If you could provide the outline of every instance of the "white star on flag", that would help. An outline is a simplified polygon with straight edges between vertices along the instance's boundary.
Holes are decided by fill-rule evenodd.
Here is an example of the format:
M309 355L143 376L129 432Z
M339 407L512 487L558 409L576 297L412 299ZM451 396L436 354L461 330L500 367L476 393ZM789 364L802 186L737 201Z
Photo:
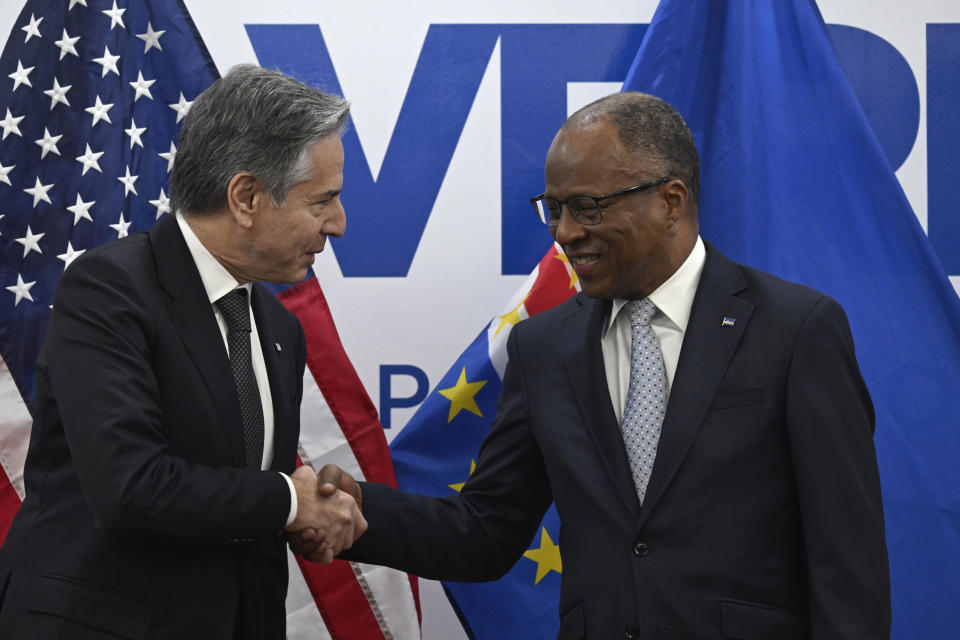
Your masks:
M130 137L130 148L133 149L134 144L141 146L143 149L143 144L140 136L146 131L146 127L140 128L136 126L135 120L131 118L131 127L123 131Z
M86 108L85 111L93 116L93 121L91 126L95 126L100 120L104 120L109 124L113 124L108 114L108 110L114 106L113 103L103 104L98 94L94 107L93 106Z
M150 49L154 47L161 51L163 50L159 43L159 39L165 32L166 30L154 31L152 27L152 23L148 21L147 33L137 34L138 38L142 39L145 43L144 53L147 53Z
M12 186L12 184L8 176L8 175L16 165L4 166L0 162L0 182L6 183L8 185Z
M29 41L34 36L43 39L38 28L40 23L45 19L42 17L37 19L32 12L29 23L21 28L22 31L26 32L25 42Z
M111 54L108 47L104 46L104 53L103 57L93 59L93 61L101 65L102 67L102 78L106 76L108 72L112 72L119 76L119 72L116 64L120 57L121 56Z
M26 257L31 251L35 251L39 254L42 254L42 250L39 247L38 242L46 233L34 234L32 231L30 225L27 226L26 235L22 238L15 239L16 242L22 244L24 247L23 257Z
M55 107L57 103L61 103L67 106L71 105L65 97L66 93L72 88L72 85L60 86L57 78L54 78L54 83L52 89L42 92L51 98L51 110Z
M76 4L80 4L85 7L87 7L86 0L70 0L70 5L69 3L68 11L72 9Z
M67 252L60 254L56 257L64 262L64 270L78 257L83 254L86 250L74 250L70 241L68 241Z
M156 218L158 219L165 213L169 213L170 209L169 204L169 199L162 188L157 200L150 200L149 203L157 208Z
M123 22L122 16L126 9L118 9L116 0L114 0L112 9L108 10L102 10L102 13L110 17L111 19L111 31L118 23L121 28L126 28Z
M38 204L40 200L42 200L51 205L52 203L47 193L54 185L53 183L47 185L43 185L37 176L34 187L22 190L34 197L33 205L34 209Z
M51 151L57 155L61 155L57 146L58 141L63 137L63 135L51 136L46 126L44 129L44 137L41 139L35 140L35 143L40 146L43 150L41 155L41 159L45 158L47 154Z
M60 58L61 60L69 53L79 58L75 45L79 40L81 36L70 37L65 28L63 30L62 39L55 42L55 45L61 49Z
M74 225L75 227L82 218L92 222L93 221L89 213L89 209L95 204L96 201L84 202L78 192L76 199L76 203L66 209L74 214Z
M118 239L123 238L128 236L128 230L132 223L125 220L123 213L121 211L120 217L118 223L108 225L113 229L117 231L118 235Z
M35 69L32 67L24 68L18 59L17 66L17 70L14 72L8 75L8 77L14 80L14 86L12 91L15 91L21 84L25 84L27 86L32 87L32 84L27 76Z
M177 124L187 115L192 104L192 101L186 101L182 92L180 92L180 97L178 103L170 104L169 107L177 112Z
M4 120L0 121L0 125L4 129L2 139L6 139L11 132L18 136L22 137L22 133L20 131L18 126L19 122L23 120L25 116L14 117L8 107L6 110L6 116Z
M90 147L89 143L87 143L85 154L76 158L77 161L83 164L82 175L85 175L90 168L102 173L101 169L98 162L99 159L105 152L93 152Z
M126 165L126 175L117 178L125 186L124 196L128 195L132 191L134 195L138 195L134 184L138 177L137 175L131 175L129 165Z
M140 97L145 95L149 99L153 99L152 95L149 89L157 80L146 80L143 78L142 71L138 71L137 81L128 83L135 89L135 95L133 100L134 104Z
M25 298L32 302L34 301L29 292L32 287L36 284L36 280L25 284L20 274L17 275L17 285L5 287L6 289L16 295L14 306L17 306L23 298Z
M175 158L177 151L176 147L171 140L169 152L159 153L158 156L166 160L167 160L167 170L169 173L172 169Z

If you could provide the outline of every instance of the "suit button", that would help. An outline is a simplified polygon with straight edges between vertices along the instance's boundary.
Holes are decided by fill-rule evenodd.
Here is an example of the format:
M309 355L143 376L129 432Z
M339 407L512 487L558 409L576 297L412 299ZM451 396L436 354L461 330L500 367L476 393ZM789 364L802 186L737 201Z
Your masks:
M633 551L636 557L643 557L649 554L650 549L648 545L641 541L639 541L634 544Z
M641 637L640 633L640 629L639 625L635 622L629 622L625 627L625 633L626 637L630 640L636 640Z

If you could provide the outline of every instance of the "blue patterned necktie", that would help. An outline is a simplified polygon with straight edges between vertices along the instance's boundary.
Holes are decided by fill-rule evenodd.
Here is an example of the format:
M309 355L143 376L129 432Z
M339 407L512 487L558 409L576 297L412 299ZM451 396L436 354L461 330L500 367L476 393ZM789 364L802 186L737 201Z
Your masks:
M250 470L260 470L264 443L264 422L261 399L251 360L251 324L246 288L239 288L233 290L219 299L215 303L222 313L228 327L227 336L230 363L236 386L240 404L243 427L243 438L246 468Z
M630 315L632 337L630 379L622 420L622 435L639 499L642 505L653 467L667 402L667 379L660 344L649 322L658 310L648 298L627 302L626 309Z

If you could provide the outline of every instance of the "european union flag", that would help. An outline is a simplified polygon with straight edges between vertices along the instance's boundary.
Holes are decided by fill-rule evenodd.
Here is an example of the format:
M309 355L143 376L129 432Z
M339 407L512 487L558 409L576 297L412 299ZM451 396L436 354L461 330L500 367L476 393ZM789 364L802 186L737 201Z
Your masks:
M193 99L219 76L182 3L176 0L146 0L121 7L113 0L29 0L17 20L0 59L0 285L0 352L28 406L33 401L34 363L42 344L57 283L70 262L89 248L146 229L169 210L169 177L175 155L178 128Z
M494 418L506 361L506 340L513 325L525 318L558 304L576 292L576 280L564 257L552 248L502 312L493 318L458 359L390 447L399 488L404 491L439 496L460 490L472 471L477 454ZM559 621L557 609L562 568L558 543L559 519L555 507L550 507L529 549L508 574L498 581L487 583L444 582L444 588L468 635L475 640L551 640L556 637Z
M700 215L703 236L732 258L818 289L839 300L848 314L863 374L877 407L876 443L882 482L892 583L893 638L954 638L960 626L960 571L960 466L960 393L960 302L907 200L841 68L819 13L813 1L665 0L659 6L623 88L654 94L678 108L694 133L701 156L702 192Z

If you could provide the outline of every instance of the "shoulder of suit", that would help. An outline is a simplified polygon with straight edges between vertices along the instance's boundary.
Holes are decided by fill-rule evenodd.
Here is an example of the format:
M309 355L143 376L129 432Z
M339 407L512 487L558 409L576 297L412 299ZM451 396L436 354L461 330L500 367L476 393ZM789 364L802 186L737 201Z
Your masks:
M597 304L609 304L609 301L594 299L580 292L554 307L543 311L522 321L515 328L523 326L523 331L538 331L549 326L556 325L577 314L589 312Z
M115 271L122 274L132 275L153 271L153 251L146 233L138 232L122 239L114 240L86 251L70 264L64 275L64 280L71 280L70 275L79 276L85 273L105 274Z
M800 283L789 281L774 275L746 265L737 264L749 286L740 295L746 299L756 304L787 312L805 313L819 303L839 304L828 295L809 286Z

